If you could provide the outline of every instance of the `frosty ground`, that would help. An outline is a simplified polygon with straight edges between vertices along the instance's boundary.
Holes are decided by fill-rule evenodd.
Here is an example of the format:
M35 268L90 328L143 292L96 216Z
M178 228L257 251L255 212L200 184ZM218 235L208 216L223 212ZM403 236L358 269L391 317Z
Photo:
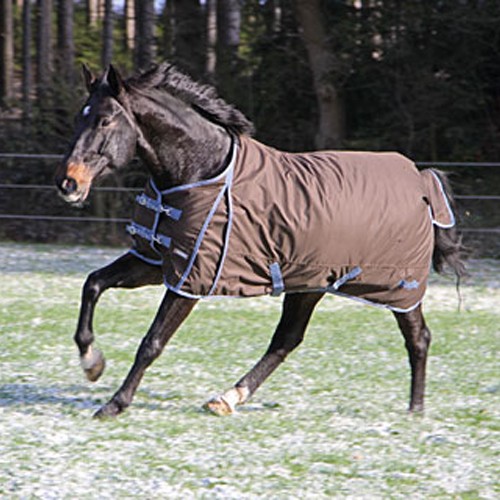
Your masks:
M164 292L159 286L133 291L109 291L101 300L96 317L97 343L108 357L107 371L96 385L85 381L72 340L83 280L88 272L111 261L120 252L115 249L0 244L0 498L277 498L499 498L500 390L498 356L500 345L500 263L493 261L470 261L471 276L462 284L461 312L453 280L433 275L425 303L425 314L434 337L429 364L427 410L423 418L406 415L409 371L402 338L390 313L337 298L325 298L315 314L304 343L237 414L223 419L202 412L201 405L211 396L230 386L258 359L266 347L280 313L280 299L222 300L201 303L147 374L129 411L114 421L94 421L90 416L114 393L132 363L134 354Z

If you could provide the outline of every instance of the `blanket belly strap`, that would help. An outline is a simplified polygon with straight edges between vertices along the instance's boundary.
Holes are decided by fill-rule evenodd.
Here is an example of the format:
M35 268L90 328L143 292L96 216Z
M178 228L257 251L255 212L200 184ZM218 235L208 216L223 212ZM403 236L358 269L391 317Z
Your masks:
M355 278L361 274L362 273L362 269L358 266L356 266L350 271L342 276L334 282L331 286L327 288L327 291L337 291L338 289L349 281Z

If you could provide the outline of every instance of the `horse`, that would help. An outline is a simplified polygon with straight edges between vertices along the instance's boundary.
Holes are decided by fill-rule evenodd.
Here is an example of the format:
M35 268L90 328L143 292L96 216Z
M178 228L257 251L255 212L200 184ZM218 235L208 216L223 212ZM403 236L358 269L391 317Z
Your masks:
M223 100L212 86L197 82L167 62L125 80L112 64L97 78L84 64L83 71L88 97L76 118L74 138L56 172L55 181L59 193L69 204L83 205L95 180L124 168L137 155L151 176L143 193L137 197L133 219L127 228L134 241L132 248L110 264L91 273L85 281L75 337L83 370L90 381L96 381L105 370L105 357L94 345L93 316L97 301L105 290L115 287L131 289L147 285L165 285L166 291L153 322L142 340L129 373L115 394L93 415L97 418L115 417L129 407L147 368L151 365L200 299L213 296L284 296L280 320L264 355L232 388L207 401L204 408L218 415L231 414L248 399L302 341L312 313L326 292L347 296L391 310L403 335L411 369L409 412L423 412L427 357L431 336L421 309L431 263L438 273L449 267L459 276L464 273L460 236L453 216L454 198L445 174L430 168L420 172L409 159L400 154L338 151L287 153L253 140L253 124L237 109Z

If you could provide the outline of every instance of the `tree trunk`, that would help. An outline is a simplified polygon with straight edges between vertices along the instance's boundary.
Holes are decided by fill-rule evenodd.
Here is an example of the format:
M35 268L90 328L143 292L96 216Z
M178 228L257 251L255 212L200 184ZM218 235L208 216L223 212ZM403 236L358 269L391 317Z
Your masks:
M232 59L236 56L240 41L241 13L241 5L240 0L218 0L217 5L217 16L218 36L220 52L229 52Z
M175 33L176 29L175 24L175 2L171 0L165 3L162 15L163 35L161 44L162 46L162 56L166 59L173 60L175 51Z
M74 58L75 52L73 32L73 15L74 11L73 4L73 0L59 0L58 11L58 38L57 42L58 52L58 56L57 61L59 70L64 81L71 86L74 82Z
M135 17L134 0L125 0L124 9L125 31L125 46L128 51L133 51L135 47Z
M295 0L297 20L301 28L301 35L308 53L310 65L313 76L314 86L318 105L319 117L318 131L316 137L316 145L317 149L337 148L341 146L344 138L344 125L343 108L339 92L334 83L336 64L335 59L327 47L327 36L323 22L319 0Z
M31 48L32 40L31 17L31 0L24 0L23 5L22 21L23 29L22 60L22 88L23 110L23 116L26 124L29 120L31 115L31 102L32 80L32 69Z
M217 57L216 51L217 49L217 0L206 0L206 14L207 32L206 55L205 73L211 81L215 80L215 76Z
M48 92L50 84L51 75L52 53L51 43L52 17L52 0L38 0L37 58L37 84L38 100L42 103Z
M136 43L135 64L137 69L147 69L154 61L156 53L154 29L155 25L155 19L154 0L135 0L136 24Z
M217 78L218 84L226 98L231 101L236 99L238 82L237 78L238 66L238 52L240 40L241 14L241 5L240 0L217 0L217 7Z
M280 32L282 27L282 9L280 0L268 0L263 6L267 33L271 34L275 34Z
M88 24L92 27L97 27L97 23L99 18L99 1L97 0L87 0L87 20Z
M6 105L9 100L13 97L13 80L14 58L13 31L13 17L12 0L0 0L0 11L1 15L0 28L0 105Z
M103 37L102 52L102 64L105 69L112 61L113 51L113 17L112 0L105 0L104 9Z
M169 0L168 4L171 4L168 12L169 16L167 23L171 30L173 54L172 54L175 61L181 68L186 69L192 76L199 77L204 73L204 61L205 57L204 48L204 36L205 32L204 19L199 0Z

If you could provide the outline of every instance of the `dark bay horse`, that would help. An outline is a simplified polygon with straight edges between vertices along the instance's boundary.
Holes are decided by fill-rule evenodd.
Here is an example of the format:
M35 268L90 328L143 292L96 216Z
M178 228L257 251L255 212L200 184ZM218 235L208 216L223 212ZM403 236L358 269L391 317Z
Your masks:
M388 307L393 312L405 340L411 369L410 411L423 411L426 362L431 336L423 317L421 303L431 262L439 273L447 263L459 276L464 269L460 256L460 239L454 226L452 194L443 175L433 170L420 173L408 159L393 153L319 152L299 155L281 152L250 139L252 125L239 111L219 98L212 87L196 83L170 65L163 64L125 81L111 65L98 80L84 67L84 74L89 96L77 118L75 138L56 175L57 188L67 202L78 205L84 202L95 179L124 167L138 154L149 171L150 179L143 194L137 198L134 218L128 228L134 240L134 248L111 264L90 274L84 285L76 338L83 368L89 380L96 381L105 369L103 354L93 346L93 314L98 298L110 287L132 288L165 283L167 290L158 311L139 348L131 370L114 396L96 413L97 417L117 416L129 406L148 366L160 355L164 347L200 298L210 295L284 295L282 315L267 351L256 365L228 391L207 403L206 408L218 414L231 414L237 405L243 404L301 342L313 310L327 291Z

